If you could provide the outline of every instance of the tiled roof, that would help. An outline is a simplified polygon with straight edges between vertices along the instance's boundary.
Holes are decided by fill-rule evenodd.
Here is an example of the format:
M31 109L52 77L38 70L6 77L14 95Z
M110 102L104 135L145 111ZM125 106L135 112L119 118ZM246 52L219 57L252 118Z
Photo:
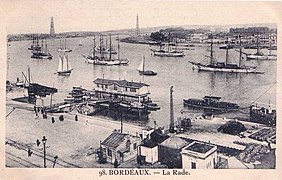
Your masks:
M138 82L129 81L123 80L115 80L107 79L97 78L97 79L93 81L96 84L110 85L115 84L118 86L122 87L137 88L139 89L144 86L149 86L149 85L144 83Z
M125 137L129 134L123 134L118 132L114 132L104 140L101 144L107 146L115 148L119 146L125 139Z

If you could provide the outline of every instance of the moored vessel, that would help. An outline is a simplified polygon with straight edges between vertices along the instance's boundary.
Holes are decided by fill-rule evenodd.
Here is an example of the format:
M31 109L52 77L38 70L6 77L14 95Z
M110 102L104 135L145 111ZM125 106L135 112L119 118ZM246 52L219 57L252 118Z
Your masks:
M225 112L237 110L239 109L239 105L235 104L237 103L232 103L228 102L220 101L221 97L213 96L206 96L202 99L183 99L184 106L185 106L197 109L202 109L219 112Z

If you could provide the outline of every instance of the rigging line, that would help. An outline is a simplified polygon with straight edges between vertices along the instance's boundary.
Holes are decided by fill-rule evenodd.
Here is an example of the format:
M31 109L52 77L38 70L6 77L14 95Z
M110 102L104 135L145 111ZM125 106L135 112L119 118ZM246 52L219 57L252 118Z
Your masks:
M251 105L255 102L261 97L274 86L277 82L275 82L269 87L271 88L269 88L262 94L249 105Z

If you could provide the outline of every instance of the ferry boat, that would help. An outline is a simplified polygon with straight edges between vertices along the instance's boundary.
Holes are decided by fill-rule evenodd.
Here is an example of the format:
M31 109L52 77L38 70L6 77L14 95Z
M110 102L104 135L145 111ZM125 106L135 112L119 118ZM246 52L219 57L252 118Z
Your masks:
M238 105L235 103L226 102L220 101L221 97L213 96L206 96L202 99L183 99L184 105L185 106L198 109L202 109L214 111L225 112L237 110L239 109L239 105Z
M216 62L218 61L214 58L213 43L213 38L211 39L210 58L210 62L207 64L198 63L189 61L193 65L192 69L196 68L200 71L218 72L233 73L264 73L262 72L256 72L256 67L252 67L244 66L241 65L242 57L241 38L240 36L240 49L239 64L232 64L228 62L229 60L228 47L226 50L226 57L225 62Z
M160 109L156 103L153 103L149 96L150 93L148 89L149 85L141 82L128 81L124 80L116 80L100 78L97 78L94 82L96 86L93 91L90 95L90 101L94 99L94 102L96 101L96 103L91 102L87 104L97 109L97 111L108 111L112 114L116 114L117 112L121 112L128 115L129 113L131 117L137 117L134 119L147 119L148 114L152 111L155 111Z

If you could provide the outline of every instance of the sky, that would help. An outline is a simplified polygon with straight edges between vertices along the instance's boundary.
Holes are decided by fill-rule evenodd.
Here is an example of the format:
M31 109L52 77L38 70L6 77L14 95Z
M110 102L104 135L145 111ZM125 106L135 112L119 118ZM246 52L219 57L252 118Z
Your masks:
M139 24L140 28L165 26L172 25L221 25L264 23L275 23L281 18L276 4L272 4L264 2L229 2L219 1L213 2L209 1L199 2L194 2L181 0L173 1L157 0L153 1L145 0L108 0L104 1L90 0L73 0L69 1L59 0L50 0L46 1L42 0L7 0L5 6L1 6L1 11L5 14L6 22L6 29L8 34L33 33L49 33L51 17L54 16L55 32L84 31L97 31L127 29L131 29L136 27L136 15L139 14Z

